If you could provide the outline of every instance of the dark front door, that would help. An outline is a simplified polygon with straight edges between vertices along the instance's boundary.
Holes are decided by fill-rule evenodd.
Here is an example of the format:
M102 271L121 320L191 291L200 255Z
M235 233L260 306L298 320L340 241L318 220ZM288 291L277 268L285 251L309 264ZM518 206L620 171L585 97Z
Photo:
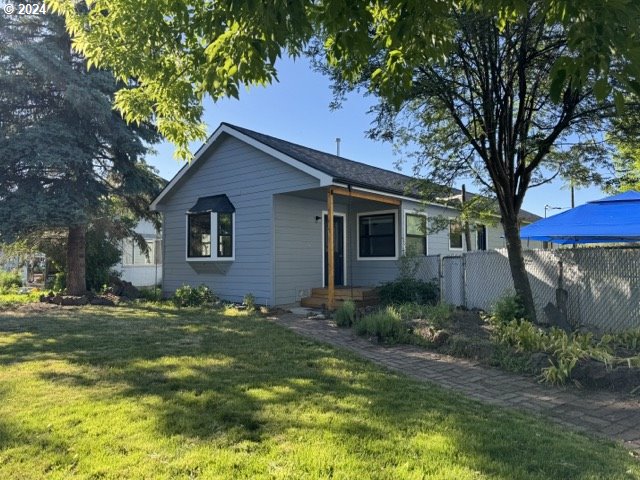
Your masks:
M345 256L344 247L344 217L334 215L334 285L339 286L344 286L344 260ZM328 245L328 215L324 214L324 243L323 247L324 267L324 286L328 286L328 257L327 253Z

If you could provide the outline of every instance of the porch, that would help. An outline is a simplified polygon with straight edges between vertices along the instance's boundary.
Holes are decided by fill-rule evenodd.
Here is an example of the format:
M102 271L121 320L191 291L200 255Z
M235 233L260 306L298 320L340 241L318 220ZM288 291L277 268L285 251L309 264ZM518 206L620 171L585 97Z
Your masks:
M376 301L374 287L398 277L398 260L402 252L403 212L416 208L415 204L406 204L400 199L370 192L361 192L354 189L335 187L324 187L278 194L274 196L274 229L275 271L274 280L276 304L287 304L300 302L303 306L317 308L324 307L333 309L349 298L362 305L370 305Z

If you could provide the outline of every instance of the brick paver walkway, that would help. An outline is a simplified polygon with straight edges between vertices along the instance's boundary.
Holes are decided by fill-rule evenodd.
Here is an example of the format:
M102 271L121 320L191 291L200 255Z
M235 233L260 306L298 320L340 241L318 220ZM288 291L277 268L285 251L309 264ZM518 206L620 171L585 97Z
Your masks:
M311 319L292 314L284 314L274 321L302 335L352 351L374 362L419 380L432 382L442 387L458 391L469 397L485 403L506 407L524 409L547 417L569 427L622 442L626 447L640 454L640 401L636 398L603 392L583 391L568 387L564 388L551 387L538 384L535 379L529 378L480 365L476 362L448 356L405 345L393 346L377 345L357 336L350 329L338 329L332 321Z

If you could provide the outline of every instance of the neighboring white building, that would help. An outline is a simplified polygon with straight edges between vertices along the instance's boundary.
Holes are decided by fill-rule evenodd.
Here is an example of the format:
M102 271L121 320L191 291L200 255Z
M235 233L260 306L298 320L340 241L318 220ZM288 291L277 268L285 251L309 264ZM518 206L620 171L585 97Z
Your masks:
M143 236L147 243L149 248L148 254L144 254L135 242L131 239L124 239L121 243L122 258L121 263L112 268L120 274L122 279L129 282L138 287L147 286L153 286L161 283L162 279L162 246L161 233L155 230L155 227L149 221L142 221L136 226L135 231Z

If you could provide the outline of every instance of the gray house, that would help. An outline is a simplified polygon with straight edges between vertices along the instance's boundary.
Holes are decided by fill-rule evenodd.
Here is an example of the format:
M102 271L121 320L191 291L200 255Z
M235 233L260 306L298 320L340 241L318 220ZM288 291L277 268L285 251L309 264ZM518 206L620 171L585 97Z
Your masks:
M342 158L229 124L223 122L196 154L191 163L185 165L151 204L151 208L161 212L163 217L163 258L162 269L163 291L168 295L184 284L197 285L206 284L222 298L237 301L252 292L257 302L270 305L291 304L310 295L311 290L328 284L328 265L333 264L335 286L372 286L397 278L398 260L408 246L419 255L459 255L466 247L456 210L441 205L421 203L418 195L410 193L411 177ZM475 225L472 233L473 251L505 247L500 227ZM327 258L328 196L334 204L334 256L332 262ZM450 216L450 227L435 233L425 233L425 226L431 216Z

